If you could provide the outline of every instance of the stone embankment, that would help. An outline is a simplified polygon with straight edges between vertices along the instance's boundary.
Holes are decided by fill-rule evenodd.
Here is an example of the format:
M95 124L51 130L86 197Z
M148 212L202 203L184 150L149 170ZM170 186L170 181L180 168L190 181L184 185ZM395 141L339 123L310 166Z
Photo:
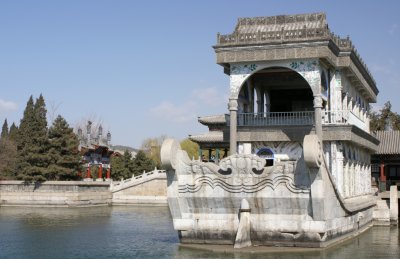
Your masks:
M69 207L110 205L112 200L112 195L109 189L110 183L106 182L95 182L73 181L49 181L41 183L26 183L23 181L0 181L0 206L39 206L43 207L50 206Z
M166 189L167 185L166 172L161 170L156 169L150 172L145 172L141 175L117 182L89 181L49 181L41 183L26 183L23 181L0 181L0 206L29 206L52 207L75 207L98 206L138 204L167 205Z

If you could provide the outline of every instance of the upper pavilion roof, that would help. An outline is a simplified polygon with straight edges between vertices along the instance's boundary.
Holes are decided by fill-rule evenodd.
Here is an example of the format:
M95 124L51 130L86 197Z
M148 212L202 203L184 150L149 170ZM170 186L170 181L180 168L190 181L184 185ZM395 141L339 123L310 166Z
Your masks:
M218 33L217 38L217 45L214 47L217 53L223 50L235 49L237 51L245 51L243 47L254 47L269 46L271 50L274 46L280 49L285 45L288 49L296 45L298 46L306 44L319 44L324 41L337 56L350 56L353 61L363 74L365 72L365 77L372 89L375 95L379 92L376 87L376 83L367 67L349 37L342 38L330 31L326 18L325 13L310 13L308 14L282 15L263 17L239 18L234 31L230 34L222 35ZM225 54L217 55L217 63L222 65L226 63L235 62L243 62L248 59L254 61L254 58L248 58L254 56L246 52L242 55L245 59L236 55L231 57ZM338 65L345 66L347 63Z
M400 154L400 131L396 130L394 131L377 131L376 133L376 137L380 142L379 147L378 145L378 150L375 154L382 155L391 155Z
M310 13L312 14L283 15L263 17L239 18L233 34L222 35L218 34L217 45L245 45L259 43L293 42L294 41L310 41L318 39L332 39L338 47L352 49L352 44L349 38L342 39L338 36L334 35L329 29L326 19L326 15L323 13Z

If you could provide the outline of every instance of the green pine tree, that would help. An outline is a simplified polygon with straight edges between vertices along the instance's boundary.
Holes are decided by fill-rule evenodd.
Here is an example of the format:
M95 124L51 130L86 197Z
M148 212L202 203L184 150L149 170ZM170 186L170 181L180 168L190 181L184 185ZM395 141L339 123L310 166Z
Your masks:
M50 147L49 152L50 164L46 173L46 179L51 180L74 180L78 179L78 172L81 168L81 156L78 150L79 141L77 137L73 132L73 129L69 127L69 126L65 119L59 115L54 121L52 125L49 129L48 135Z
M17 158L17 150L16 145L14 141L8 138L1 138L0 141L0 180L5 179L15 179L16 166Z
M14 122L10 127L9 132L9 139L15 142L17 140L18 134L18 128L15 124Z
M155 166L155 164L151 159L147 157L144 151L140 150L139 150L134 160L133 159L134 170L133 172L135 176L138 175L142 174L144 170L145 171L147 172L153 170Z
M1 139L7 139L9 134L8 129L8 125L7 120L6 118L3 124L1 133L0 138Z
M24 111L23 117L20 122L19 131L18 129L17 145L18 151L22 151L26 145L30 144L31 140L30 135L35 118L34 113L34 103L33 98L31 95Z
M8 127L7 119L5 119L2 129L0 139L0 180L3 179L14 179L14 175L16 163L16 158L17 154L15 141L11 139L9 134Z
M18 155L18 179L22 179L26 181L42 181L46 180L47 169L49 164L50 158L48 153L49 147L47 132L47 128L46 109L44 99L42 95L33 104L33 99L31 95L24 112L24 116L21 120L20 127L18 131L17 145Z
M132 156L130 152L126 149L124 153L122 156L115 156L111 158L111 165L112 171L111 175L112 179L116 180L120 180L121 178L126 179L132 177L132 176L134 172L134 161L132 160Z

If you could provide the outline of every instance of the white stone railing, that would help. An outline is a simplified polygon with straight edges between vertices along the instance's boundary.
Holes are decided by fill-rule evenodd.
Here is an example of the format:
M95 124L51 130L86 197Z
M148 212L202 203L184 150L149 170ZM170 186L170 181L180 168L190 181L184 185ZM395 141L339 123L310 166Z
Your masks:
M153 179L160 178L166 178L166 171L164 170L158 170L156 167L153 171L147 172L143 172L143 174L136 176L132 175L132 177L128 179L121 179L121 181L115 181L111 182L110 187L111 192L115 192L134 186Z
M289 125L314 125L314 111L299 111L297 112L277 112L255 113L239 113L237 118L238 126L266 126ZM365 120L355 115L352 111L346 110L342 110L338 111L321 111L321 117L323 125L354 125L365 131L368 131L368 126Z
M349 111L348 120L348 124L354 125L366 131L367 131L368 128L367 125L364 120L357 116L351 111Z
M239 113L237 121L238 121L238 126L263 126L286 125L314 125L314 111L300 111L298 112L278 112L256 113Z

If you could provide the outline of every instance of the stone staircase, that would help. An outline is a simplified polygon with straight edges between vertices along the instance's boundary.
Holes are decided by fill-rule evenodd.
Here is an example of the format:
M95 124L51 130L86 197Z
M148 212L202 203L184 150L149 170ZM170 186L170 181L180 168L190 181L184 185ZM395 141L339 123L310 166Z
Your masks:
M112 182L110 185L110 190L112 194L112 203L120 205L138 204L145 205L161 205L165 206L167 203L167 195L166 191L167 185L167 179L165 170L159 170L155 169L150 172L144 172L142 175L134 176L131 178L117 182Z
M376 207L373 212L374 225L377 225L386 226L390 225L390 211L388 203L388 201L383 199L379 199L378 201L377 199L377 203Z
M399 216L398 211L398 204L399 200L397 186L391 186L390 192L380 193L379 198L381 198L377 200L377 204L373 212L374 225L397 225Z

